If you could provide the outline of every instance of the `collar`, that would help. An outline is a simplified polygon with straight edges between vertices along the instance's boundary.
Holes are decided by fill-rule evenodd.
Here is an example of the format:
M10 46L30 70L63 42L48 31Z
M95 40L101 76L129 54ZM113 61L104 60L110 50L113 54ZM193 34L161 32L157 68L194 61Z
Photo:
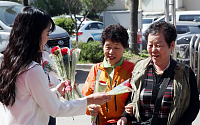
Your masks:
M122 65L123 61L123 57L113 66L110 65L105 58L104 56L103 65L105 68L114 67L115 68Z
M170 58L169 62L167 66L164 70L163 73L165 72L166 69L167 71L169 67L172 60L171 57ZM155 70L154 66L154 62L151 60L149 64L149 67L153 67Z

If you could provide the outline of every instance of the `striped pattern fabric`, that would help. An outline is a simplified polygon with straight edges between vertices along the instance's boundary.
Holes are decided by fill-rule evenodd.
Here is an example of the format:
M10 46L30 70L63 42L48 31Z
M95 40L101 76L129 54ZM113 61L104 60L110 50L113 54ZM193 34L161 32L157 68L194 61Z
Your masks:
M162 75L158 75L156 74L153 66L153 62L152 61L149 65L146 75L146 77L143 83L140 95L141 110L140 111L142 112L140 112L142 116L149 117L149 118L152 116L157 95L159 91L160 86L162 83L164 78L167 77L167 73L168 69L166 69ZM170 80L170 82L167 87L165 91L164 97L163 97L161 106L161 110L159 111L158 118L167 118L169 113L170 109L173 99L174 92L173 87L173 80Z

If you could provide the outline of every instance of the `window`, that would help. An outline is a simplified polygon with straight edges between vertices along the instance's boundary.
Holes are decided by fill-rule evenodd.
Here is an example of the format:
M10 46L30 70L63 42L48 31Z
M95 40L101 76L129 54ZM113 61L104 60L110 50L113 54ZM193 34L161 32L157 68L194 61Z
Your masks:
M90 30L90 25L89 25L84 29L86 30Z
M86 30L90 30L103 29L103 24L99 23L92 23L88 25L85 29Z
M0 30L4 30L3 29L0 25Z
M103 24L99 23L97 24L99 29L103 29Z
M179 20L180 21L195 21L200 22L200 15L180 15Z
M1 6L0 9L0 20L5 24L8 26L12 26L13 23L15 18L20 10L24 7L20 5L18 6L19 5L15 6Z
M153 19L143 19L143 24L149 24L153 22Z
M189 32L189 28L186 26L176 26L177 34L183 34Z
M98 29L98 27L96 23L92 23L91 26L92 29Z

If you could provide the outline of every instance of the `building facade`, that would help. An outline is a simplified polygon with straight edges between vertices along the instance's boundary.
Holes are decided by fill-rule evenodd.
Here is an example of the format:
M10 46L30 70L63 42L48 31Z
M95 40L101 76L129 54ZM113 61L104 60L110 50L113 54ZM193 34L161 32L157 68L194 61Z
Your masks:
M143 10L143 12L162 13L164 13L165 9L165 0L139 0L139 6L138 8ZM184 10L188 11L193 10L200 10L200 4L199 0L175 0L175 4L176 8L177 11ZM120 10L124 10L129 9L129 0L115 0L115 5L113 6L108 7L108 10L111 11ZM170 4L172 0L169 0L169 2ZM171 10L170 6L169 9L170 10Z

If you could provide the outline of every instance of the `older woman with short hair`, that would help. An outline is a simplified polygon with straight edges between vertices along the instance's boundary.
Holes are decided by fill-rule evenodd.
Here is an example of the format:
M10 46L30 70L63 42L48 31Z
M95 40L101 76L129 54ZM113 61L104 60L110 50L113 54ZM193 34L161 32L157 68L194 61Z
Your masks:
M103 62L98 63L92 67L85 82L82 92L85 96L92 94L94 91L95 85L95 81L102 81L107 82L108 86L106 90L107 92L111 90L122 82L130 78L131 78L131 73L134 67L134 63L128 61L123 59L123 54L128 44L128 35L127 31L122 25L118 24L112 24L107 27L106 27L102 33L101 37L102 47L103 45L104 57L105 55ZM99 125L105 125L113 123L113 125L116 124L117 120L122 116L125 108L124 108L127 102L129 95L128 93L125 94L113 95L111 100L103 105L99 106L95 105L89 105L88 107L87 114L93 116L97 116L96 124Z
M123 117L126 119L134 121L133 124L139 124L148 120L150 121L152 125L190 125L196 117L199 111L199 96L197 88L197 85L194 73L188 65L178 62L172 59L171 54L175 46L175 42L177 34L175 28L172 24L162 21L151 24L145 33L145 38L147 42L147 49L150 56L149 58L137 62L132 73L131 84L135 90L132 94L133 98L132 103L127 105L125 111L133 117ZM157 112L155 111L157 98L158 93L162 90L163 90L163 95L160 103L159 102L160 107ZM165 87L164 91L161 84L166 84L166 89ZM167 82L164 82L164 79L168 79L167 78L171 79ZM149 120L151 117L153 120ZM124 123L119 125L125 125Z

